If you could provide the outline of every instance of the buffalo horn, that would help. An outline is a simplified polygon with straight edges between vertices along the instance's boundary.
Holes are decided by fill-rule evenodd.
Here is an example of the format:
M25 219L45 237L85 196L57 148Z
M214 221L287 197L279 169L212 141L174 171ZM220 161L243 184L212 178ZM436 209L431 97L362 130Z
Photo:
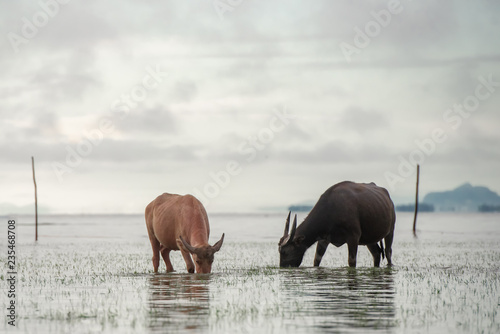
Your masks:
M297 216L296 214L294 220L291 230L289 235L287 230L287 232L282 243L282 245L286 245L292 242L296 231L297 223ZM289 224L289 221L288 222Z
M294 238L297 226L297 215L295 215L293 224L292 225L292 226L289 238L287 242L287 243L292 241Z
M290 222L291 211L290 210L286 221L284 233L283 237L289 236L288 235L288 234Z
M182 236L179 236L180 239L183 244L190 253L194 253L196 252L196 248L192 246L183 239Z
M224 238L225 234L223 232L221 239L216 243L212 246L213 251L215 252L219 251L221 247L224 240Z

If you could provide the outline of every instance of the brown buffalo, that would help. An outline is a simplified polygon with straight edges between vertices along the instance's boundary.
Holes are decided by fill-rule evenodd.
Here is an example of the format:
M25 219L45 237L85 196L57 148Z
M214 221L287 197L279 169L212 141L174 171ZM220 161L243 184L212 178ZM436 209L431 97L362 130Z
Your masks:
M151 202L146 208L145 213L146 223L149 236L153 251L153 259L154 273L158 272L159 262L159 253L161 253L167 268L167 272L172 272L174 270L169 258L170 251L175 250L180 250L186 263L187 271L194 274L195 268L197 273L210 273L215 253L220 250L224 237L224 233L218 242L211 247L208 242L210 230L207 214L201 202L191 195L184 196L173 194L164 193ZM191 254L195 262L195 265L191 259Z

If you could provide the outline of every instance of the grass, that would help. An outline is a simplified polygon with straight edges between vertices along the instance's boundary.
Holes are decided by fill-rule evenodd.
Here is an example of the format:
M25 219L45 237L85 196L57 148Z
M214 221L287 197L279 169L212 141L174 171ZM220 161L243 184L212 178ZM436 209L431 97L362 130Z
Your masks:
M500 248L496 239L466 241L411 239L396 240L394 247L394 267L372 268L371 256L365 246L359 249L357 269L347 268L347 248L329 248L320 268L312 268L314 249L307 253L302 267L297 269L279 269L276 242L227 242L216 256L212 275L187 274L183 260L178 252L172 254L173 265L177 272L170 274L152 274L151 254L147 240L125 242L121 240L110 242L87 240L76 243L62 240L49 240L19 246L18 318L19 330L24 332L121 333L150 332L188 333L221 332L241 333L254 332L306 333L323 331L392 333L400 332L465 333L500 332ZM6 295L2 294L3 306L7 302ZM4 256L0 262L5 268L6 260ZM3 329L9 329L4 319Z

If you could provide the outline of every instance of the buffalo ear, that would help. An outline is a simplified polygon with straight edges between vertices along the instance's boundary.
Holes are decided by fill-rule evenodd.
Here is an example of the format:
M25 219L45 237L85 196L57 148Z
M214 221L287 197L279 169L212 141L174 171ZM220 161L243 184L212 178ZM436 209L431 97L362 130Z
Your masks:
M299 236L295 237L293 241L295 245L299 246L305 239L305 236L301 235L297 235Z
M221 239L216 243L212 246L212 248L214 252L214 253L219 251L223 243L225 234L223 232Z

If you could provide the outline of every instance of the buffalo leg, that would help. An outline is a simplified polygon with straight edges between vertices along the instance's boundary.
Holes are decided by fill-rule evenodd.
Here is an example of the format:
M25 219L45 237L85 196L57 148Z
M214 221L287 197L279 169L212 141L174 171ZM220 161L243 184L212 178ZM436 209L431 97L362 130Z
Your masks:
M384 238L385 244L385 254L388 262L388 266L392 266L392 251L393 233L395 232L392 232Z
M375 243L367 245L368 248L373 257L375 267L379 267L381 259L382 251L380 247L377 243Z
M348 242L348 263L350 267L356 267L356 262L358 245L357 241L353 242Z
M182 255L185 261L187 270L190 273L194 273L195 269L194 264L191 258L191 256L189 252L184 252L186 251L181 250Z
M160 256L159 257L160 247L160 243L154 236L150 236L150 241L152 246L153 254L152 260L154 269L154 272L157 273L158 271L159 266L159 262Z
M173 272L174 270L170 260L169 255L171 250L163 247L160 251L162 256L165 263L167 272Z
M314 260L314 266L319 266L323 256L324 255L329 244L330 243L326 240L319 240L317 244L316 252Z

